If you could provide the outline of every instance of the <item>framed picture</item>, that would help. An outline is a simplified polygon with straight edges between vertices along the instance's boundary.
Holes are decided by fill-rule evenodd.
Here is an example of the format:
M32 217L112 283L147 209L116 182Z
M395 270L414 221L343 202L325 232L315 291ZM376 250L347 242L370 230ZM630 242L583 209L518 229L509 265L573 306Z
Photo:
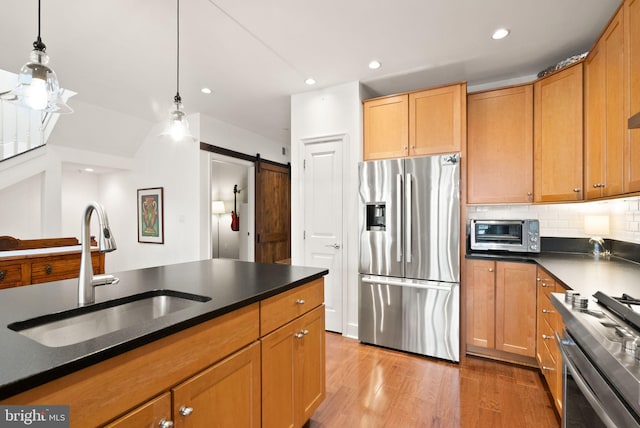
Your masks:
M137 204L138 242L145 243L149 243L164 244L164 228L163 219L164 215L163 200L163 187L155 188L137 189Z

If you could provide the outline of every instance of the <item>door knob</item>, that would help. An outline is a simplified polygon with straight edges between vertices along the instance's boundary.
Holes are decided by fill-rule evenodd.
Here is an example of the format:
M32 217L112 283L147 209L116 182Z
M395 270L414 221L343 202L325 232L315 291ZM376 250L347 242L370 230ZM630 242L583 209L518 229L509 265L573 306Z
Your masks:
M331 247L335 249L340 249L340 244L336 243L332 244L325 245L325 247Z

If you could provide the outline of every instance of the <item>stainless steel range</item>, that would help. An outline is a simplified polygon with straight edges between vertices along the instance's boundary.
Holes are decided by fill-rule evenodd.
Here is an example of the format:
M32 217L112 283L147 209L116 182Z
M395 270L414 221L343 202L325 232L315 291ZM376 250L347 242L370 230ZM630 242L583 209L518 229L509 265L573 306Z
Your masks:
M563 423L565 427L640 427L640 301L626 294L618 297L609 296L601 292L595 294L592 301L584 297L572 296L570 291L567 296L556 293L552 295L552 303L561 315L565 325L565 329L562 336L557 338L563 357Z

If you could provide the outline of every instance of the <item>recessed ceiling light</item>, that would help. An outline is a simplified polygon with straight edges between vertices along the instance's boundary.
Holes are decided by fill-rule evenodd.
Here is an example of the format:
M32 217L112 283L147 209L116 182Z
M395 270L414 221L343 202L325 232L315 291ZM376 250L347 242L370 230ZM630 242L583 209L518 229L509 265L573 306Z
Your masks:
M211 94L212 92L213 91L209 88L205 87L204 86L201 90L202 93L205 94Z
M500 28L495 31L494 32L491 37L495 40L499 40L504 38L508 36L510 32L511 31L505 28Z
M310 77L311 78L307 78L305 81L306 84L312 86L310 85L314 85L316 84L316 80L315 79Z
M375 60L374 60L369 63L368 67L373 70L379 69L381 67L381 63L379 61Z
M90 172L94 172L94 169L89 167L87 167L83 169L85 170L83 171Z

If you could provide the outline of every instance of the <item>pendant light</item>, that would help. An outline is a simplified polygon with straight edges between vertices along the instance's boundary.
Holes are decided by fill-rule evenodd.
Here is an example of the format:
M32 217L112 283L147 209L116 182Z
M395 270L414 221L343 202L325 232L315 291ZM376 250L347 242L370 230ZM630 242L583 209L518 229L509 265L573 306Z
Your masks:
M193 139L190 133L186 116L182 110L182 100L179 91L179 57L180 41L179 37L180 29L180 21L179 17L180 7L180 0L177 0L177 41L176 76L176 84L177 88L174 100L175 109L170 113L169 122L166 129L163 133L170 136L175 141L182 141L184 138Z
M62 113L72 113L73 111L65 102L61 96L62 92L56 74L48 65L49 61L49 57L46 51L46 45L42 42L40 33L41 23L41 1L38 0L38 32L37 39L33 44L33 49L30 55L30 61L23 66L20 71L17 85L13 90L1 95L3 99L12 101L21 106L30 108L38 111Z

